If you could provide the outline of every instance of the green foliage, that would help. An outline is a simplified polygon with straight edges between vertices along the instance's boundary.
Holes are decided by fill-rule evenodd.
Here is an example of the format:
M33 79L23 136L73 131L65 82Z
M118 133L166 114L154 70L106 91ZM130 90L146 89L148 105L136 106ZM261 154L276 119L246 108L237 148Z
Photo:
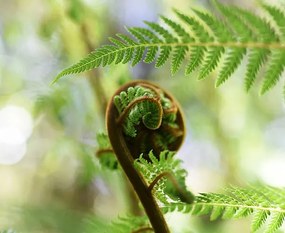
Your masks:
M148 227L149 227L149 223L147 217L145 216L141 217L135 216L127 216L129 217L119 218L115 221L113 223L111 227L111 232L117 233L118 232L120 233L131 232L135 231L141 228Z
M77 212L70 209L55 206L54 204L40 205L27 205L25 204L19 205L14 204L9 206L1 205L0 214L1 218L3 216L10 220L10 228L0 233L16 233L15 229L17 229L17 232L21 233L51 232L66 233L74 233L83 232L85 225L84 220L86 217L83 213Z
M6 230L1 230L0 233L15 233L17 232L12 229L8 229Z
M97 156L99 159L100 163L102 167L107 168L111 170L116 170L118 167L118 163L115 155L112 150L108 135L104 133L99 133L101 134L97 134L97 140L99 148L97 151Z
M94 217L90 217L86 220L87 226L85 232L88 233L100 232L101 233L129 233L134 232L142 228L149 228L149 224L148 220L146 216L140 216L142 217L129 215L125 217L119 217L114 221L110 224L103 224L100 222L98 222L98 219ZM145 231L143 232L147 232L149 231Z
M281 227L285 219L285 189L275 188L268 186L259 186L261 187L237 188L235 187L227 188L225 194L207 193L203 193L198 196L193 204L177 203L171 203L161 208L165 213L175 211L186 213L190 213L193 215L202 215L209 214L211 220L215 220L219 217L226 219L246 217L249 215L253 215L251 229L252 233L256 231L267 221L267 224L265 232L270 233L274 232Z
M148 63L155 62L155 67L160 67L165 64L171 58L171 74L176 73L182 65L183 61L188 59L188 53L190 57L185 69L185 74L188 75L200 67L198 78L203 79L208 76L220 64L220 69L216 84L218 86L227 80L239 66L246 54L248 55L248 61L246 67L245 82L245 86L248 91L254 83L263 65L266 69L263 83L261 89L261 93L264 93L274 86L278 82L285 67L285 35L284 27L285 15L282 9L267 5L261 6L273 20L269 21L248 11L232 6L225 6L216 2L216 6L223 18L196 10L192 10L191 15L186 15L176 11L175 12L181 22L176 22L163 16L162 19L167 26L162 26L156 23L150 22L144 22L148 28L127 28L132 37L120 34L115 38L110 38L112 45L104 45L93 52L77 63L59 73L54 81L65 75L81 72L102 66L130 62L134 65L141 61ZM225 59L221 59L223 55Z
M175 181L177 186L179 187L179 191L170 181L166 175L154 186L153 191L155 195L161 202L166 204L174 201L177 202L183 201L190 202L194 199L192 193L187 190L185 183L185 179L187 175L187 171L181 167L181 160L175 158L175 152L165 151L161 152L158 159L151 150L149 154L149 161L143 158L141 154L140 158L135 161L135 166L143 175L146 180L150 185L160 174L171 174Z

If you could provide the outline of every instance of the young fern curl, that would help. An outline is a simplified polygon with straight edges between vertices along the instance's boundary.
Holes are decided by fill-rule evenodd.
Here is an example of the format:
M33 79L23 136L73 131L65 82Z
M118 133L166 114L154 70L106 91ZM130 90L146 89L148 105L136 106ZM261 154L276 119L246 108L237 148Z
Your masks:
M170 232L158 205L152 193L152 188L150 188L143 176L134 166L135 159L142 158L149 161L151 160L148 156L150 150L152 150L154 155L158 160L160 152L166 150L177 151L183 141L185 132L183 117L180 109L177 103L171 95L155 85L145 81L135 81L126 84L118 89L108 104L106 118L107 129L111 145L121 166L131 183L143 206L152 226L154 232L159 233L166 233Z

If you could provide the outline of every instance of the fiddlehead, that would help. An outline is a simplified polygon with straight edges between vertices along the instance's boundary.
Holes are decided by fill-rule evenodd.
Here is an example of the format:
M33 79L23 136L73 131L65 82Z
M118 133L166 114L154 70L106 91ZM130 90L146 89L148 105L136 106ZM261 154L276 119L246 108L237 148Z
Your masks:
M164 92L156 86L146 82L138 81L130 84L134 86L127 87L117 95L114 96L113 101L119 114L117 118L117 123L122 124L124 137L127 143L133 157L137 159L142 152L146 157L151 149L154 153L158 157L160 153L165 150L177 151L183 140L184 134L184 125L181 113L178 108L177 103L170 94Z
M149 150L153 149L156 156L162 151L166 149L171 150L177 150L180 146L184 137L184 126L182 114L176 102L170 94L162 90L157 86L148 82L142 81L135 81L126 84L119 89L110 100L107 110L107 128L109 137L111 144L119 162L133 186L148 216L153 228L154 232L159 233L168 233L169 230L162 214L146 182L140 173L134 168L134 159L139 157L140 153L147 157Z

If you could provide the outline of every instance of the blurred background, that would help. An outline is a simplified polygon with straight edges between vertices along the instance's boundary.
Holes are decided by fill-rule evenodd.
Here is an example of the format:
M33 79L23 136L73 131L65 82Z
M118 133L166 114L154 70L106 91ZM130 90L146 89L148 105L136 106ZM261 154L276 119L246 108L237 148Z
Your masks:
M125 32L125 26L143 26L143 20L159 22L159 15L175 18L172 9L176 8L185 13L192 7L216 12L209 0L178 0L147 0L143 1L121 0L0 0L0 230L13 229L19 232L48 233L98 232L114 219L132 212L132 200L128 185L122 173L102 169L95 156L97 146L96 134L105 131L104 116L106 103L116 88L130 79L148 79L160 84L164 88L173 93L184 109L187 128L187 137L183 146L177 156L183 160L183 166L188 170L187 185L195 194L202 192L219 192L229 184L243 186L260 182L279 187L285 186L285 117L281 83L264 96L258 96L260 84L255 85L249 93L245 93L243 81L246 60L228 81L218 89L214 88L216 72L204 81L197 81L195 73L185 78L183 69L171 78L169 65L155 70L153 65L140 64L132 69L129 65L112 66L61 79L57 84L50 86L51 81L60 70L74 63L102 44L108 43L108 37L120 32ZM174 232L231 233L249 232L249 219L209 222L208 217L193 217L180 214L170 214L167 218ZM254 1L223 1L260 13L260 9Z

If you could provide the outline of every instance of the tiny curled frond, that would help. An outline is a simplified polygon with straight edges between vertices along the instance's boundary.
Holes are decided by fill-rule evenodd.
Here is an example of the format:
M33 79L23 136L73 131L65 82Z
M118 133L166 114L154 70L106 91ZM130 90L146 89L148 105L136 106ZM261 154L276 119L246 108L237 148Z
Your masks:
M285 188L277 188L269 186L260 186L258 187L253 187L243 188L231 187L226 189L224 194L210 193L203 193L197 196L193 204L179 203L170 203L161 208L164 213L175 211L186 213L190 213L193 215L210 215L210 219L215 220L220 217L223 219L228 219L245 217L252 215L251 231L254 232L267 222L265 230L266 233L273 233L281 227L285 220Z
M158 158L151 151L148 156L149 160L144 159L142 155L135 161L135 166L143 175L149 185L151 185L154 180L162 174L171 174L173 179L175 179L175 184L171 183L168 177L164 176L157 182L153 188L153 192L160 202L164 203L177 202L183 201L186 202L190 202L193 200L193 196L187 189L185 184L185 180L187 175L187 171L181 167L181 160L174 157L175 153L170 151L165 151L161 152Z
M198 70L198 79L205 79L212 71L219 67L219 71L216 84L218 86L225 82L238 68L246 55L248 56L245 75L245 87L247 91L251 88L258 76L258 74L264 67L265 73L260 93L264 93L277 84L285 68L285 32L284 28L285 16L285 9L281 6L277 7L263 4L262 7L268 16L266 19L249 11L232 6L225 6L215 1L215 5L219 11L221 17L212 15L198 10L192 10L189 15L184 14L176 10L174 12L179 20L176 21L162 16L165 26L151 22L145 22L146 27L138 27L128 28L129 35L118 34L117 37L110 38L111 44L102 46L77 63L59 73L53 82L55 82L64 75L79 73L95 68L102 67L112 64L123 64L129 62L134 66L141 61L148 63L155 62L155 67L160 67L165 64L168 60L171 60L171 73L174 74L179 70L184 62L186 63L185 74L188 75L194 71Z
M136 158L142 153L146 156L150 150L153 150L155 155L158 156L161 151L169 149L172 150L176 150L181 143L184 135L184 126L181 115L179 111L176 103L171 96L165 94L161 89L146 82L138 81L138 82L122 91L117 95L114 96L113 101L118 113L116 123L122 127L126 140L129 144L132 151Z

